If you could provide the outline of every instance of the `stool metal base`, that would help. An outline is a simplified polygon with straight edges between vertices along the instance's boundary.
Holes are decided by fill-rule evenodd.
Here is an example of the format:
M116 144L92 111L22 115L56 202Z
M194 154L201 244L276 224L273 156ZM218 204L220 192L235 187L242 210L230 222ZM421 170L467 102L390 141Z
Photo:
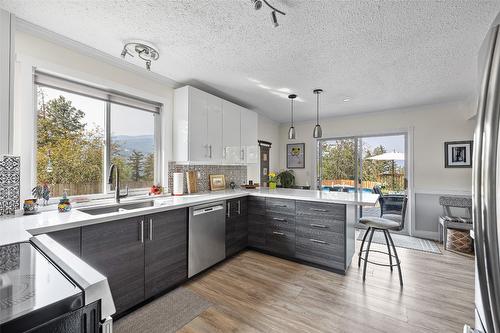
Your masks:
M399 275L400 285L403 286L403 282L400 264L401 264L394 243L390 234L389 230L385 229L380 229L372 227L369 227L366 231L362 241L361 247L359 251L358 258L358 267L362 266L361 265L361 261L363 260L364 264L363 271L363 282L366 278L366 273L367 263L369 263L380 266L390 267L391 271L393 271L393 267L397 266ZM378 230L383 232L386 242L388 252L385 252L377 250L370 250L374 232ZM376 252L380 253L387 254L389 258L389 264L383 264L375 262L368 260L369 254L371 252ZM364 249L364 245L369 232L370 234L366 250ZM365 253L365 257L362 258L362 253ZM393 265L393 258L395 259L395 263Z

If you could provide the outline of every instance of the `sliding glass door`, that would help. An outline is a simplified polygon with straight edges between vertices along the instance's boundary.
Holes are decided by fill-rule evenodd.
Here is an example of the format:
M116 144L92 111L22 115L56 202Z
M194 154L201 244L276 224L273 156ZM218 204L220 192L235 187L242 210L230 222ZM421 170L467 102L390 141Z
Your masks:
M394 198L406 196L407 162L407 134L392 134L388 135L366 136L325 139L318 141L318 187L323 191L360 192L371 193L381 193L383 197ZM359 207L358 217L367 216L381 216L381 207L379 203L374 207ZM405 231L409 229L406 224Z

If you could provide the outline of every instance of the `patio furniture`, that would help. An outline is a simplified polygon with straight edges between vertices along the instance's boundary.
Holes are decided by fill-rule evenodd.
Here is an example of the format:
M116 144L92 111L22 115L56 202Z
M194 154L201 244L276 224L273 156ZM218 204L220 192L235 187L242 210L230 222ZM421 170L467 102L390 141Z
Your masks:
M380 217L364 217L359 220L360 223L368 227L364 235L358 256L358 268L361 264L361 260L364 260L363 277L363 281L365 281L367 264L368 262L375 265L389 267L392 273L394 266L397 266L399 275L400 285L403 286L403 282L399 258L391 236L389 231L400 231L404 228L404 224L406 213L407 201L407 197L403 197L402 207L398 215L401 218L399 222L391 219ZM377 250L370 250L373 237L374 231L382 231L385 238L388 252L385 252ZM385 264L369 261L369 252L375 252L387 254L389 258L389 264ZM364 245L368 234L370 234L366 250L364 250ZM365 253L365 258L362 257L362 253ZM393 257L396 261L393 265Z
M472 200L470 197L450 196L439 196L439 202L443 209L443 215L439 217L439 222L441 226L442 230L442 238L445 251L447 248L448 233L448 229L452 229L465 231L469 231L473 229L472 218ZM467 216L463 217L455 216L452 212L452 208L460 208L465 210Z
M380 195L378 200L380 207L380 217L389 219L400 223L402 219L402 209L407 195L401 194L383 194L379 186L373 186L373 193Z

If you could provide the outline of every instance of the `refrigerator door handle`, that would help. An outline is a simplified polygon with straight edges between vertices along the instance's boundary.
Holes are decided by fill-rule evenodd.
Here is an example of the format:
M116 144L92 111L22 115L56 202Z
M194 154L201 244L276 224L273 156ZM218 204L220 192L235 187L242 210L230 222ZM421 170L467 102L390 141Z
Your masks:
M473 164L473 210L478 278L485 317L484 322L487 332L500 332L500 279L499 272L500 268L497 223L496 190L497 184L498 134L500 118L499 102L500 98L499 90L500 84L500 42L499 27L495 26L492 30L488 41L489 47L482 81L478 107L478 119L474 141L476 146L473 152L474 157Z

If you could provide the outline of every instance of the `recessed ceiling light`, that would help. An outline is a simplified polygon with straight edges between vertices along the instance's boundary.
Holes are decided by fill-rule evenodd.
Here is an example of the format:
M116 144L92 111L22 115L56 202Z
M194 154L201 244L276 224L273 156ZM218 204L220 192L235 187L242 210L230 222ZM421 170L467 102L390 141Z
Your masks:
M347 102L351 101L352 98L350 97L344 97L343 102Z
M270 87L262 84L258 84L258 88L259 87L263 89L267 89L268 90L272 88Z

